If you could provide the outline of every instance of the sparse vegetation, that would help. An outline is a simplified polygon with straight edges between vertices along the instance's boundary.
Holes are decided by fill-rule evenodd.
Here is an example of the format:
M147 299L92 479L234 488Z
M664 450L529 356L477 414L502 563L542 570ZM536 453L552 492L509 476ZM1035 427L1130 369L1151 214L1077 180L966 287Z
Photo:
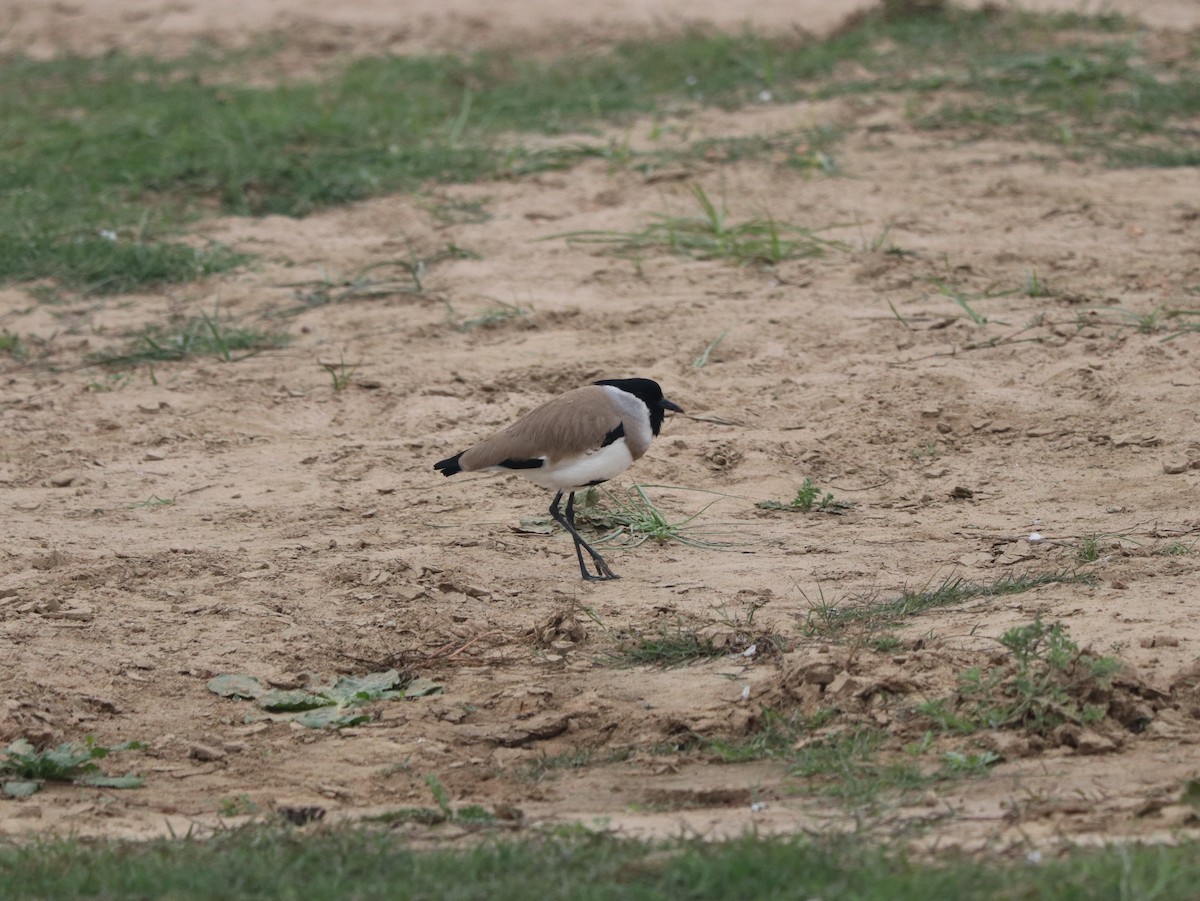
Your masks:
M725 205L717 206L699 185L691 189L702 214L697 217L659 216L657 221L638 232L580 231L551 236L578 243L603 245L620 255L641 259L650 253L667 252L702 259L718 259L742 265L753 264L772 265L788 259L822 254L830 247L841 246L838 242L820 238L814 230L778 222L769 215L732 223Z
M492 328L517 320L527 319L530 315L530 310L517 304L513 304L502 301L496 301L477 315L467 318L459 318L448 300L446 304L448 317L456 331L466 332L481 328L485 329Z
M967 734L986 728L1016 728L1044 736L1066 722L1092 726L1107 714L1107 702L1103 700L1112 676L1123 666L1119 659L1094 655L1079 648L1060 623L1045 624L1039 617L1030 624L1009 629L998 641L1011 654L1011 662L1001 666L973 667L959 675L957 691L953 697L928 702L919 709L945 731Z
M1190 546L1180 541L1174 541L1168 543L1157 550L1156 553L1163 556L1181 556L1195 554L1196 550L1195 545Z
M0 354L4 354L16 359L22 359L25 355L25 350L20 336L12 333L6 330L0 330Z
M428 274L433 267L448 260L476 258L476 255L453 244L431 253L420 253L409 241L409 254L407 258L378 261L362 268L352 276L345 277L330 275L319 279L287 284L293 290L299 305L279 315L289 315L316 307L359 300L369 300L404 295L423 295L426 291Z
M704 743L703 748L721 762L734 763L764 759L789 759L794 753L799 741L829 724L838 715L834 708L826 708L810 715L796 711L785 714L769 708L764 708L760 711L761 725L749 735L736 739L710 739Z
M832 493L817 486L810 477L806 477L791 501L785 503L771 500L763 501L756 504L758 508L768 510L788 510L806 513L817 512L836 514L844 513L852 508L853 504L837 500Z
M636 634L622 641L614 654L616 661L629 665L639 665L676 666L695 661L728 655L734 649L716 646L711 636L703 636L696 630L677 622L673 628L665 624L651 634Z
M1076 559L1080 564L1084 564L1094 562L1100 558L1100 536L1094 535L1088 535L1080 538L1076 547Z
M691 524L717 501L712 501L693 514L673 523L650 499L641 485L632 485L621 494L605 489L589 489L576 509L576 521L609 532L596 540L603 542L613 541L628 547L636 547L650 540L661 545L672 541L697 547L715 548L728 547L725 543L700 537L704 532Z
M320 69L243 78L226 59L0 59L0 283L10 282L0 354L8 369L0 473L15 538L0 590L0 620L17 640L10 723L43 741L72 724L127 721L130 698L165 717L153 778L207 797L196 811L309 823L324 807L259 808L235 778L253 770L255 799L321 792L334 815L303 839L280 823L174 843L0 842L0 893L23 897L463 896L628 897L1191 897L1200 871L1195 848L1064 851L1056 842L1105 823L1113 837L1170 833L1200 791L1164 766L1160 781L1022 839L1023 810L981 824L953 801L864 816L942 781L983 776L1003 755L1036 754L1129 709L1188 715L1188 674L1136 683L1049 621L1012 628L975 658L970 649L1021 611L1090 609L1087 571L1122 542L1104 605L1156 575L1166 596L1195 575L1196 533L1180 493L1195 473L1190 437L1160 420L1187 388L1200 287L1167 258L1196 226L1196 206L1158 177L1151 205L1125 203L1139 183L1101 166L1194 164L1198 56L1191 37L1102 17L1033 16L994 2L969 13L941 0L883 0L829 37L689 34L585 52L368 59L318 52ZM579 522L612 542L646 547L620 583L542 585L521 563L559 543L521 537L528 489L438 478L428 465L502 423L521 398L588 380L599 366L671 380L694 417L670 422L641 468L740 486L783 462L852 474L830 490L792 468L773 502L741 497L726 537L758 552L713 566L707 508L638 486L580 493ZM859 827L860 837L634 845L543 824L557 797L589 800L604 765L632 755L615 807L730 805L735 824L791 786L797 794L769 820ZM329 271L309 268L327 221L272 242L270 285L164 287L244 265L246 255L186 234L199 216L298 214L398 189L420 195L371 205L345 232L367 238ZM567 269L501 267L494 282L449 236L506 254L530 234L582 225L623 228L571 237L654 264L636 281L610 259ZM14 742L0 758L4 794L23 799L45 779L119 788L90 742L42 749ZM203 734L168 711L220 662L262 661L264 680L218 675L208 725L229 759L201 766ZM1176 662L1190 646L1161 624L1181 610L1171 595L1144 628L1106 627L1096 645ZM440 841L521 824L518 794L537 806L538 835L415 853L400 832ZM1021 855L1055 841L1039 865L942 856L937 841L949 835ZM1068 491L1070 466L1124 473L1131 458L1143 476L1098 498ZM711 764L739 764L734 795L656 789ZM61 798L41 798L1 801L6 819L37 832L56 826ZM420 716L405 702L410 666L432 668L450 693ZM490 202L441 197L438 185L493 178L503 199L488 227ZM87 795L88 834L119 810L106 790L58 786L52 795ZM798 647L784 668L751 664L792 644L752 618L766 603ZM1037 328L1038 352L955 353L1018 343L998 319ZM836 521L795 515L846 512L867 481L883 487L880 507ZM387 367L385 390L329 397L350 385L359 367ZM807 611L785 592L789 578L813 580L831 594ZM901 180L911 166L946 178L922 205ZM764 124L813 115L847 124L749 135ZM784 103L732 120L697 106ZM118 639L104 666L82 666L98 635ZM842 252L857 227L861 254L834 267L808 257ZM573 165L580 179L538 178L536 203L522 177ZM396 807L352 829L343 822L383 798ZM653 218L623 218L660 190L669 193ZM288 342L286 327L306 348L221 367ZM162 805L150 803L118 820L141 831ZM717 623L696 614L723 603L750 615ZM560 243L533 249L561 263L587 256ZM1081 521L1146 537L1078 535ZM955 236L945 264L946 232L989 222L993 232ZM208 300L218 290L237 300L237 318ZM210 230L260 235L271 221ZM561 278L562 299L527 306ZM922 840L916 863L902 856L914 828ZM1142 764L1146 741L1117 749ZM343 674L315 685L314 664ZM955 466L919 467L946 452Z
M92 736L87 736L83 742L67 742L54 747L37 750L27 739L19 739L7 745L0 760L0 781L3 794L10 797L26 797L36 792L44 782L66 782L97 787L120 789L140 787L144 781L136 775L112 776L104 773L96 762L118 752L145 748L140 742L131 741L113 746L100 745Z
M448 792L438 777L432 773L427 775L425 780L437 807L406 807L367 817L366 822L387 824L392 826L411 823L427 826L436 826L449 823L466 828L494 827L497 823L496 815L479 805L452 806Z
M560 133L623 117L703 104L736 105L853 93L904 92L921 128L1008 131L1121 165L1190 166L1200 161L1186 124L1200 106L1200 79L1193 70L1158 60L1136 42L1136 26L1113 16L1037 15L932 5L915 15L876 10L824 40L766 39L753 35L688 34L678 38L620 45L611 52L536 62L498 51L466 59L444 56L359 58L322 79L253 87L212 77L241 59L203 54L163 61L121 54L36 61L12 54L0 61L0 79L20 87L0 99L0 117L8 137L9 183L0 226L0 282L49 278L83 293L117 293L168 282L190 281L243 264L245 257L220 245L193 247L178 239L180 227L214 205L226 213L294 215L428 182L459 182L559 168L589 156L604 156L619 165L654 166L662 151L613 153L600 144L534 148L521 143L521 133ZM703 202L702 219L663 220L641 233L600 238L618 245L665 247L682 253L768 263L825 249L813 232L762 218L731 226L717 207ZM785 165L826 174L837 170L829 149L839 131L819 124L774 146L760 138L723 139L689 147L685 154L715 161L780 155ZM434 204L438 217L484 216L473 200ZM855 77L829 77L852 63Z
M339 392L348 387L359 367L355 364L347 363L340 354L338 362L327 361L319 362L319 366L326 371L330 378L334 392Z
M167 326L151 325L129 336L129 347L122 352L106 352L92 355L91 362L112 367L132 367L140 365L183 360L195 356L211 356L226 362L235 362L269 349L284 346L290 339L285 333L242 324L222 316L218 307L211 316L206 313L176 321Z
M874 631L888 628L924 611L957 605L979 598L1005 596L1020 593L1051 584L1089 583L1092 577L1072 571L1062 571L1034 575L1010 573L1001 576L991 583L970 583L959 577L947 577L936 587L925 586L918 590L905 589L897 598L881 601L873 597L858 599L842 606L822 598L809 612L805 628L813 634L836 636L850 627Z
M220 800L218 806L218 812L224 817L244 816L256 814L260 809L247 793L243 793L234 797L227 797Z

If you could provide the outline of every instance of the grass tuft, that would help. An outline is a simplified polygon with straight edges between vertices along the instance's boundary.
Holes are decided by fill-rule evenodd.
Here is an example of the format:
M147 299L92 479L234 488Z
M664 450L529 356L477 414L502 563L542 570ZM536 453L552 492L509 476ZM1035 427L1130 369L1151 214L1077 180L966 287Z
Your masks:
M598 542L616 542L628 547L637 547L651 540L660 545L672 541L695 547L714 548L729 548L728 543L705 539L691 524L717 501L712 501L693 514L673 523L650 499L641 485L632 485L622 496L607 489L589 489L576 509L576 520L608 532Z
M266 350L282 347L288 343L290 337L282 332L241 325L221 316L219 308L211 315L205 313L180 320L167 327L153 325L131 335L128 347L123 352L107 352L91 355L90 362L111 367L132 367L144 364L178 361L197 356L211 356L227 362L236 362Z
M716 646L711 636L702 636L695 630L678 623L673 629L665 624L654 634L638 634L623 641L616 651L615 656L618 662L630 665L652 665L664 667L673 667L696 661L724 656L730 653L730 648Z
M733 223L724 204L718 207L698 184L692 189L701 213L695 217L658 216L656 221L637 232L595 231L580 231L554 235L549 238L564 238L573 243L603 245L619 255L636 258L663 252L705 260L720 260L741 265L758 264L769 266L789 259L822 255L829 248L843 246L838 242L821 238L813 230L778 222L770 215Z
M904 589L898 597L880 602L873 599L849 606L837 606L824 600L810 611L806 625L811 634L835 635L849 626L858 626L873 629L889 628L927 610L957 605L979 598L992 598L1021 593L1049 584L1090 584L1093 580L1091 576L1070 571L1035 574L1006 573L990 583L970 583L959 577L948 577L935 587L926 586L918 590Z

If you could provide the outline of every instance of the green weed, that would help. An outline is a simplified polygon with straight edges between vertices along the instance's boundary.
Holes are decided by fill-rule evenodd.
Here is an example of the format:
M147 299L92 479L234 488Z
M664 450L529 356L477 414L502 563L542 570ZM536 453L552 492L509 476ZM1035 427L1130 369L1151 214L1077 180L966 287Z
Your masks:
M146 747L138 742L132 741L113 746L99 745L92 736L87 736L82 743L74 742L60 744L56 747L38 750L26 739L18 739L7 746L0 761L0 777L4 794L13 797L25 797L37 791L44 782L69 782L91 786L113 788L134 788L142 785L144 780L134 775L112 776L103 773L96 762L120 751L140 749Z
M327 361L319 362L319 366L326 371L330 377L334 392L340 392L349 386L353 377L359 368L357 364L348 364L340 354L338 362Z
M455 808L451 806L449 794L436 774L431 773L426 776L425 781L433 797L436 807L411 807L403 808L365 817L364 821L393 825L407 823L414 823L427 826L432 826L451 823L467 828L496 825L497 820L493 813L478 805L467 805Z
M1088 535L1080 538L1076 548L1076 560L1082 564L1094 562L1100 558L1100 547L1101 537L1096 535Z
M96 393L106 393L122 389L132 382L132 375L127 372L104 372L100 378L94 379L87 384L87 390Z
M817 512L836 514L844 513L853 507L852 503L837 500L832 493L818 487L811 478L806 477L792 500L786 503L770 500L757 503L755 507L768 510L786 510L799 511L804 513Z
M918 708L944 731L968 734L986 728L1018 728L1037 735L1046 735L1064 723L1092 724L1104 718L1108 709L1104 696L1112 676L1123 666L1116 658L1096 656L1082 650L1067 635L1060 622L1047 625L1038 617L1030 624L1013 628L1001 635L1000 644L1011 654L1012 663L999 667L972 667L960 675L955 696L928 702Z
M929 460L938 459L941 455L941 448L937 445L931 442L927 442L923 447L913 449L909 455L914 462L919 464Z
M26 351L19 335L10 332L6 330L0 330L0 354L5 354L15 359L23 359L26 355Z
M175 498L162 498L156 495L151 495L150 497L142 501L131 503L124 506L124 509L137 509L170 506L175 503Z
M790 769L791 774L807 780L814 789L853 805L870 805L885 796L891 797L925 787L932 781L912 756L899 757L882 752L886 734L880 729L862 726L849 728L828 734L801 745L794 753Z
M229 817L253 815L260 809L248 794L243 793L235 797L228 797L220 799L218 806L218 812L223 817Z

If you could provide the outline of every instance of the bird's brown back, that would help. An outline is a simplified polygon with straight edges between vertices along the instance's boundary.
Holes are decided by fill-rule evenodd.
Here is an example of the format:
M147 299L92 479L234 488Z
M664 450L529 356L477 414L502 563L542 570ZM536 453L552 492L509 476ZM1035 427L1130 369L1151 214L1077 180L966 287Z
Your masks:
M464 471L478 471L508 460L524 460L545 456L551 463L563 457L586 453L599 448L609 432L621 425L621 418L614 408L605 388L601 386L587 386L572 390L536 408L503 430L485 439L462 453L460 464Z

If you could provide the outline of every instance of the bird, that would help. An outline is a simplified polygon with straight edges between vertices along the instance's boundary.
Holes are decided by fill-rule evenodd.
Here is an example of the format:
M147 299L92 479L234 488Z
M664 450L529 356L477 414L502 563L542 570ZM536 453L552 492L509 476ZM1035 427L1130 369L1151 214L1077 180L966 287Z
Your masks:
M647 378L604 379L569 391L536 408L502 430L459 453L433 464L446 478L461 472L499 471L516 473L544 488L557 491L549 508L551 517L572 536L582 578L586 581L605 581L619 578L599 553L585 541L576 528L574 516L575 493L614 478L643 456L661 429L667 411L683 413L683 408L665 398L659 383ZM585 550L597 569L593 575L584 562ZM560 505L565 493L567 497L565 508Z

